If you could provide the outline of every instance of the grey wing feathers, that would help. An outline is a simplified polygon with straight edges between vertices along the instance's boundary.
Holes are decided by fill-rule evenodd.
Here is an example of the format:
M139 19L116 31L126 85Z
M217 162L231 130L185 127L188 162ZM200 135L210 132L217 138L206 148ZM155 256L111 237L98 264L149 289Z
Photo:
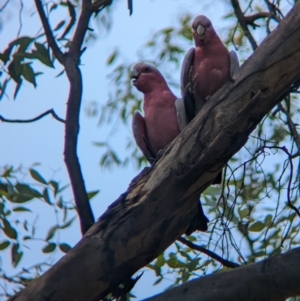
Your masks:
M193 119L195 115L195 100L194 96L191 92L190 90L191 86L190 79L190 74L193 67L193 64L195 52L195 48L191 48L186 54L184 58L182 63L180 79L181 91L182 99L184 100L184 104L187 117L189 121Z
M139 112L135 112L134 117L133 115L132 125L133 135L137 145L140 149L147 160L151 163L155 160L155 155L148 139L146 126L144 118Z
M195 52L195 48L191 48L186 54L183 60L181 68L180 82L181 88L182 97L183 97L186 90L186 86L189 84L190 78L190 72L192 65L193 67L193 63Z
M237 54L233 49L232 52L231 50L229 54L230 56L230 74L231 78L235 78L234 77L239 69L239 60Z
M189 122L186 112L184 101L182 98L177 98L175 102L176 111L177 115L177 119L180 131L182 131L186 126Z

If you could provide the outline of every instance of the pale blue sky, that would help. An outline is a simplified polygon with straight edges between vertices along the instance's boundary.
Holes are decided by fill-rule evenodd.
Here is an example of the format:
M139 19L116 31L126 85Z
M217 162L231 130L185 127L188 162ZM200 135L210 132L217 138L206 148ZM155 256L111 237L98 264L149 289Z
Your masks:
M90 101L95 101L101 104L105 104L110 86L106 76L110 71L105 64L107 57L115 47L119 47L126 59L134 64L137 59L137 53L141 46L158 30L174 24L181 12L188 11L196 14L205 14L211 19L217 32L221 35L227 23L220 17L229 12L226 1L158 0L154 1L146 0L141 1L133 0L134 7L133 15L129 17L127 7L127 1L122 0L113 5L113 25L111 31L104 35L89 47L82 57L82 64L81 68L83 75L84 89L82 109ZM0 166L7 164L17 166L22 164L25 168L36 162L43 164L36 168L48 179L52 177L64 184L68 183L68 179L62 156L63 148L64 126L49 116L37 122L30 124L12 124L0 123L1 146L0 151ZM101 193L93 199L92 204L95 217L99 217L112 202L127 189L128 184L139 171L131 164L125 168L115 168L111 170L104 170L99 168L100 149L92 145L92 141L102 141L109 135L112 125L97 127L98 118L87 118L82 110L78 152L86 186L88 191L100 189ZM12 99L14 85L10 84L7 91L8 97L4 97L0 102L0 114L8 118L31 118L52 107L60 117L64 117L68 90L68 83L65 76L54 78L63 69L57 64L54 70L35 63L35 69L45 73L37 78L38 86L36 90L26 81L22 87L16 100ZM137 295L139 299L150 296L161 291L161 288L170 285L170 282L165 282L160 285L153 287L154 278L151 271L145 273L132 292ZM21 35L36 34L40 26L40 22L37 18L33 4L26 1L24 12L23 27ZM50 222L54 216L46 205L39 204L34 207L34 214L28 214L28 219L32 219L39 214L39 223L50 223L47 228L39 226L37 236L45 237L45 230L54 224ZM9 41L16 37L19 25L15 18L5 21L3 29L0 33L0 52L4 49ZM36 242L27 253L20 266L27 266L46 258L38 252L44 243ZM71 229L62 234L61 239L73 245L80 239L80 230L77 221ZM114 146L120 147L120 138L131 134L131 129L116 125L116 134L109 139ZM10 268L10 252L1 253L3 268ZM57 13L52 20L52 24L67 16L67 12L63 13ZM65 199L72 199L70 189L65 192ZM56 253L53 258L54 262L58 259L61 253ZM19 2L15 0L14 10ZM149 60L152 59L149 53Z

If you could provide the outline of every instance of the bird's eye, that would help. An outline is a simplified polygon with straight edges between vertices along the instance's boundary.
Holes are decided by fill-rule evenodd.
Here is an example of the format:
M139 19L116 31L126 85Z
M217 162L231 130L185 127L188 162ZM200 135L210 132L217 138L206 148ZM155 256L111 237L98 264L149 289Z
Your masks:
M150 72L150 68L149 67L145 67L144 70L144 72Z
M208 23L206 27L209 28L211 25L211 23Z

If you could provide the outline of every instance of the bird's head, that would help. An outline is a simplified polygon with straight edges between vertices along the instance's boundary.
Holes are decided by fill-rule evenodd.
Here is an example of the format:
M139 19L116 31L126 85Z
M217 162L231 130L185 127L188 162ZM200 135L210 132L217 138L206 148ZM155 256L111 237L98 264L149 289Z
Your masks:
M216 33L213 27L211 22L207 17L203 15L198 15L193 21L192 25L193 35L196 47L198 46L202 46L208 43L213 40L216 35Z
M146 63L141 62L134 65L132 70L131 73L131 77L133 85L140 91L144 93L149 93L154 91L154 90L167 87L166 81L165 80L163 76L159 71L159 70L152 65L147 63Z

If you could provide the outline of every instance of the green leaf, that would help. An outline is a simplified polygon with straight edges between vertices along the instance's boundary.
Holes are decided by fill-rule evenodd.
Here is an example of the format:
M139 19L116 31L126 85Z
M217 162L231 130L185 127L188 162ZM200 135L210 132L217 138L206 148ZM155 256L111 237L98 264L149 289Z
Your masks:
M34 40L35 39L27 36L23 36L25 37L20 37L10 43L9 46L10 47L14 46L19 45L19 50L24 52L28 47Z
M30 174L32 178L39 182L43 184L48 184L46 180L41 176L39 172L34 169L29 169Z
M11 225L8 220L4 219L2 219L3 225L3 231L7 237L11 238L12 239L17 239L17 232Z
M188 264L188 269L190 272L194 271L199 262L200 258L196 258L194 259L190 262Z
M35 88L36 88L36 84L35 75L34 71L30 64L32 63L25 63L21 65L23 66L21 74L28 82L32 83Z
M10 244L10 242L8 241L4 241L0 243L0 250L3 250L7 248Z
M60 245L59 243L59 248L63 253L67 253L68 252L72 249L70 245L69 247L69 245L65 243L61 243Z
M92 191L87 194L89 200L90 200L99 193L100 190L94 190L96 191Z
M258 232L262 230L263 228L264 230L265 224L259 221L256 222L249 226L248 230L252 232Z
M148 264L147 267L155 271L156 275L157 276L161 276L161 268L156 266L157 265Z
M36 42L34 44L36 48L36 50L34 50L33 49L32 54L34 54L39 61L49 67L54 68L54 67L50 58L49 51L43 44Z
M153 286L159 284L163 279L163 277L161 277L157 279L153 284Z
M70 226L76 218L76 216L74 216L74 217L69 220L69 221L64 224L60 226L59 225L59 229L64 229Z
M46 241L50 240L54 235L56 231L58 228L58 226L52 226L54 227L50 228L46 237Z
M48 203L50 205L52 205L52 202L51 202L48 190L48 188L45 188L43 191L43 197L47 204Z
M8 72L12 79L18 84L21 82L21 77L20 79L22 68L21 61L19 60L14 59L8 66Z
M250 213L249 208L242 209L238 208L238 212L241 219L246 218L249 214Z
M42 250L43 253L50 253L54 251L56 247L56 244L54 243L49 243L49 244L45 246Z
M54 195L55 197L57 193L59 188L59 183L55 181L52 180L48 183L53 187L54 191Z
M212 196L216 196L220 194L220 189L215 187L209 186L203 193L203 194Z
M186 272L188 271L183 270L182 273L182 281L183 283L187 282L190 276L190 273Z
M12 211L17 212L33 212L31 210L25 207L21 206L20 207L16 207L12 209Z
M111 65L115 60L118 55L119 54L117 49L115 50L114 51L107 59L106 64L107 65Z
M13 266L16 267L20 261L23 255L23 252L21 251L19 251L19 244L14 244L12 248L11 249L11 257Z
M66 20L63 20L59 22L53 30L53 31L57 31L64 26L66 22L64 21Z
M13 97L14 97L15 100L16 98L18 93L21 87L22 83L22 79L21 78L19 83L17 83L14 93Z
M157 259L155 263L156 266L161 267L165 264L165 261L164 256L162 253Z
M33 198L40 198L44 196L37 190L33 188L26 184L18 183L15 186L15 187L21 196L26 199L29 200ZM26 202L23 199L22 202ZM21 201L14 201L17 202L21 202Z

